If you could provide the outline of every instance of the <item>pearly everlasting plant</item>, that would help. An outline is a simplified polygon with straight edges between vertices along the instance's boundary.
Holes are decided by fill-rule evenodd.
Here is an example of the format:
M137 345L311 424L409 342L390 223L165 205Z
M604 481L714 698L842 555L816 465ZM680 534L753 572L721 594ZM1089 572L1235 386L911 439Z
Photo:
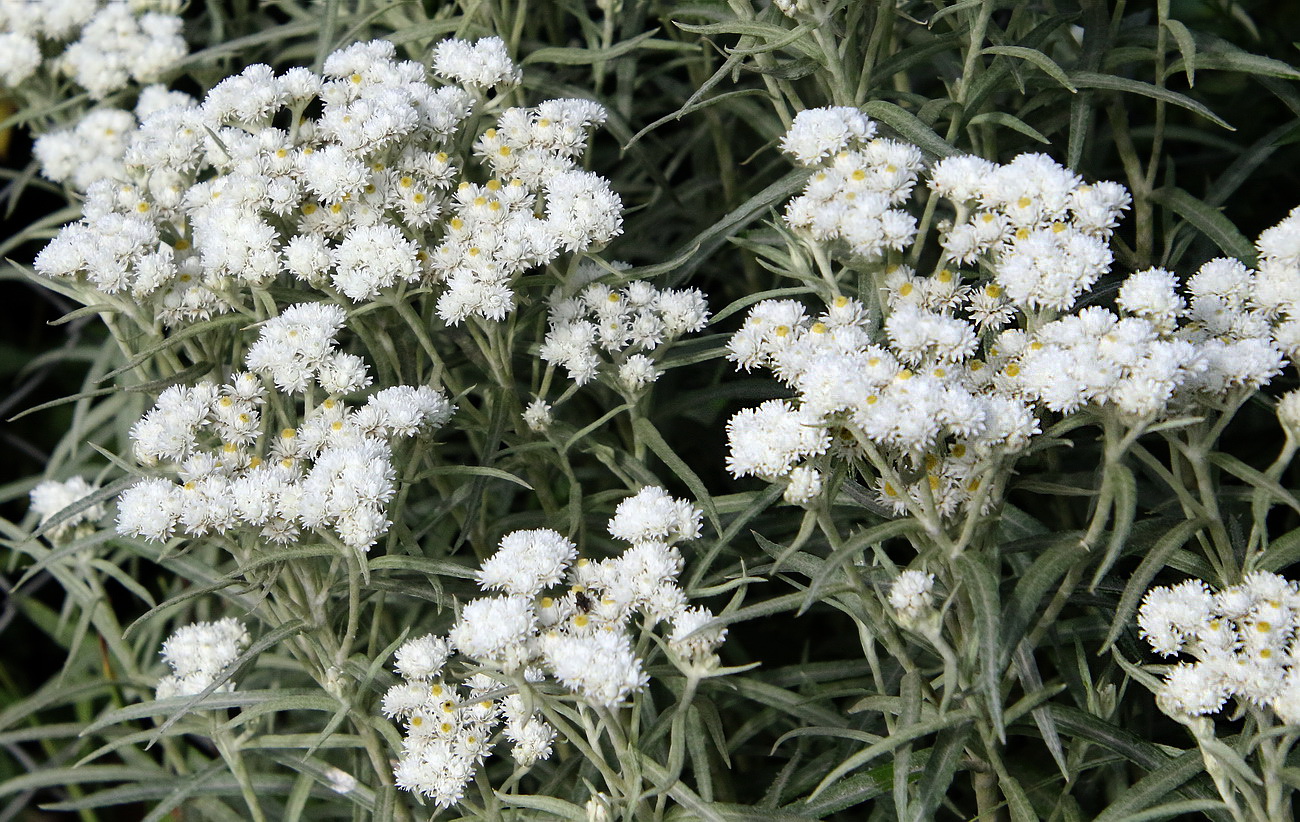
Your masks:
M125 178L87 186L86 218L63 231L37 258L36 270L70 285L85 301L139 302L170 327L255 307L255 294L278 280L294 281L359 304L411 288L436 289L438 314L451 325L472 316L499 321L515 306L514 283L525 270L551 262L562 253L599 248L621 232L621 202L603 178L578 168L575 159L586 147L588 131L606 117L601 106L586 100L550 100L535 108L503 108L503 98L483 99L488 88L502 93L518 80L515 70L503 71L500 41L486 39L435 63L436 82L419 63L397 59L393 45L382 40L352 45L329 56L320 75L296 67L278 76L266 65L255 65L215 86L200 103L180 103L148 114L127 140ZM497 126L478 133L471 152L461 153L462 131L497 109Z
M503 537L497 551L481 565L476 577L482 591L500 593L466 602L446 637L431 635L408 641L396 650L395 668L403 681L387 690L381 710L406 725L403 752L394 772L399 786L445 807L456 803L480 766L492 752L494 731L501 722L518 768L528 768L551 755L557 732L552 720L564 712L547 682L550 678L572 695L563 700L607 712L630 703L650 683L639 650L656 625L664 625L670 659L694 676L709 676L717 670L716 651L727 635L707 608L690 605L677 580L684 561L676 544L699 537L702 512L687 501L671 497L661 488L649 485L620 503L608 525L610 535L631 545L621 555L598 561L577 558L577 547L559 533L544 529L512 532ZM461 675L449 667L460 662L468 666Z
M427 387L395 386L375 392L361 407L349 408L342 398L366 388L372 380L361 358L335 350L335 337L344 323L345 311L331 304L296 304L264 324L245 361L249 371L236 373L226 385L175 386L163 392L155 406L132 428L135 456L145 466L166 465L179 482L160 476L142 480L124 492L118 503L118 532L153 540L166 540L177 532L194 537L240 529L254 529L261 538L281 544L297 540L301 529L329 530L350 547L368 550L391 524L383 512L395 491L389 439L414 436L445 424L455 409L441 393ZM295 394L323 394L320 404L296 413ZM278 397L267 407L268 382Z
M1165 659L1181 657L1193 659L1166 666L1155 699L1161 710L1189 727L1195 735L1206 765L1224 801L1240 815L1244 811L1275 813L1290 805L1277 784L1277 768L1300 736L1300 659L1297 630L1300 625L1300 588L1294 582L1273 573L1258 571L1246 575L1241 583L1212 591L1202 580L1192 579L1171 587L1157 587L1147 591L1137 615L1139 631L1152 650ZM1257 736L1245 749L1246 756L1259 761L1253 768L1217 737L1212 717L1231 705L1234 717L1249 713Z
M156 690L158 700L179 696L195 696L212 686L225 668L237 658L250 642L249 634L245 626L233 617L213 622L200 622L181 627L163 643L161 655L173 672L158 681ZM216 688L221 691L232 692L236 684L228 680Z
M47 84L59 75L67 75L97 101L134 84L140 86L161 81L189 51L181 32L182 22L178 14L180 3L169 0L108 0L6 0L0 7L0 87L21 94L25 85L37 81Z
M1250 3L1040 4L776 0L764 3L181 3L168 0L0 0L0 120L33 135L7 144L6 214L30 226L1 238L10 274L54 293L19 305L3 348L6 462L26 473L1 484L0 576L0 818L128 806L153 819L568 819L592 822L748 819L1290 819L1298 769L1296 452L1300 450L1300 211L1276 211L1294 181L1294 54L1283 21L1261 21ZM31 341L67 332L62 349L33 351Z
M777 399L736 415L729 424L729 471L787 483L787 500L804 504L816 496L807 476L822 474L837 455L870 463L879 502L897 514L912 513L934 524L978 502L985 513L997 502L985 487L1040 433L1044 416L1088 411L1136 428L1261 387L1280 372L1290 349L1291 278L1300 274L1285 249L1293 218L1261 235L1260 273L1226 257L1205 263L1179 295L1177 277L1160 268L1136 272L1123 281L1116 311L1076 303L1113 265L1107 241L1131 198L1117 183L1088 184L1044 155L1022 155L1004 166L974 157L945 157L928 170L928 188L951 207L955 217L938 225L943 255L933 274L920 275L906 264L880 261L885 253L906 251L914 240L914 221L903 210L921 167L916 149L873 136L875 125L848 108L802 111L781 145L798 162L818 169L787 209L785 222L809 243L842 249L852 260L877 264L867 303L839 293L816 318L797 300L766 301L754 307L728 344L728 357L743 369L766 368L795 393L797 403ZM829 289L840 291L828 268L821 268Z

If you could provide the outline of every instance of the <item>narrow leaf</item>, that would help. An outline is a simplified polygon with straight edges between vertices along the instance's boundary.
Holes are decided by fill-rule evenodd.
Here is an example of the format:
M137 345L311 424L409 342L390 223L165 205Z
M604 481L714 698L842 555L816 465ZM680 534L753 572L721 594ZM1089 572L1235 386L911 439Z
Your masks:
M1194 112L1223 128L1230 130L1236 129L1202 104L1185 95L1146 82L1089 71L1076 71L1069 75L1070 81L1078 88L1089 88L1111 90L1140 95L1170 103Z
M1173 760L1156 769L1128 788L1095 818L1094 822L1117 822L1131 818L1133 814L1145 810L1157 802L1167 798L1173 791L1204 769L1201 751L1190 750Z
M1181 523L1161 537L1147 553L1127 584L1116 607L1109 631L1100 652L1108 650L1129 622L1140 600L1159 571L1164 568L1169 555L1188 541L1204 524L1200 519L1193 519Z
M913 114L893 103L879 100L866 103L861 110L869 116L883 123L911 142L930 154L940 157L952 156L961 153Z
M1174 186L1154 190L1150 195L1153 200L1169 208L1208 237L1225 253L1240 260L1248 266L1254 266L1255 256L1253 245L1219 209L1209 206L1182 189Z
M1032 63L1071 92L1077 92L1077 89L1057 63L1045 54L1039 50L1020 46L992 46L984 48L983 53L999 55L1018 58Z
M981 687L988 702L990 719L999 738L1005 739L1002 714L1003 710L1000 683L1005 655L1002 644L999 596L997 579L985 565L969 555L963 554L955 563L957 575L968 594L975 619Z

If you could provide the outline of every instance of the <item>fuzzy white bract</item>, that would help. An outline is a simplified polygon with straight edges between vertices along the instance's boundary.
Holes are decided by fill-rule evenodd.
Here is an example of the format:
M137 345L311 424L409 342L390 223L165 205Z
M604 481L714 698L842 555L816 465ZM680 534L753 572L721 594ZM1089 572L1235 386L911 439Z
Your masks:
M1284 724L1300 723L1300 664L1300 585L1275 574L1257 571L1247 574L1241 583L1213 593L1202 580L1190 580L1172 587L1155 587L1147 592L1136 617L1141 635L1161 657L1191 657L1195 662L1181 662L1168 670L1156 700L1160 708L1173 717L1184 718L1218 713L1229 699L1271 710Z
M36 270L80 290L87 305L128 298L173 327L245 308L251 291L278 280L297 280L361 304L408 286L438 286L438 314L449 325L474 317L500 321L514 308L514 283L529 269L550 263L563 253L596 251L622 232L621 200L603 178L578 168L592 129L605 121L604 109L587 100L551 100L531 109L507 108L465 153L462 130L485 106L484 89L518 81L518 73L497 37L471 43L449 39L435 48L435 69L449 84L431 80L422 64L399 59L388 41L356 43L329 55L319 76L299 67L278 76L266 65L253 65L217 84L201 102L178 100L140 112L138 129L122 114L106 114L44 144L46 173L86 190L85 218L63 230L37 257ZM69 157L89 146L103 149L104 163L98 170L72 168ZM106 134L109 117L128 132Z
M173 672L160 680L156 688L156 697L162 699L177 696L191 696L199 694L213 684L224 669L246 649L251 641L246 627L233 617L213 622L199 622L182 627L163 643L161 655ZM217 687L218 692L234 691L235 683L228 680Z
M385 715L407 723L403 755L395 770L398 786L428 797L443 808L456 802L491 748L486 742L502 719L516 764L526 768L551 755L556 730L542 718L535 694L515 693L474 701L475 696L550 677L588 703L608 708L618 707L649 683L649 675L634 648L637 622L649 626L665 623L667 644L678 664L705 670L717 668L716 651L727 635L706 607L690 606L677 581L683 561L674 544L699 537L702 512L688 501L674 498L661 488L650 485L621 502L608 525L610 535L631 545L621 555L596 562L577 558L577 546L557 532L543 529L511 532L502 538L498 550L482 564L477 576L481 588L503 594L477 598L464 605L445 639L431 635L407 641L396 653L396 670L404 680L387 691L381 707ZM483 672L456 684L448 666L451 649Z
M246 528L273 542L295 541L303 530L328 530L349 547L367 551L390 527L385 511L397 488L389 440L425 434L447 423L455 408L441 392L426 386L395 386L375 392L361 407L349 408L344 397L369 385L370 378L361 358L338 351L336 337L345 323L345 311L333 304L309 303L292 306L263 325L245 360L249 370L235 375L225 385L174 386L165 390L150 411L130 431L138 461L177 474L178 483L163 477L143 478L118 497L118 533L162 542L177 533L192 537ZM327 396L304 417L282 416L295 407L294 396L317 387ZM267 382L286 397L267 409ZM267 414L277 421L272 429Z
M47 480L36 485L30 492L30 508L39 518L39 526L46 526L54 516L84 499L98 489L97 485L92 484L79 475L65 481ZM81 525L98 523L106 514L104 503L95 503L62 519L46 531L47 538L56 542L61 541L70 534L76 532Z

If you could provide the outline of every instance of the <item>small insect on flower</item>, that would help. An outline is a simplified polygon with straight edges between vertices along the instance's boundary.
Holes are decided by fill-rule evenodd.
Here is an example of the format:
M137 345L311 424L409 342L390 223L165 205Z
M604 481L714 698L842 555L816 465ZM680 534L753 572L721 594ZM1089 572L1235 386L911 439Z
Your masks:
M586 614L590 612L592 608L592 603L589 596L583 588L575 591L574 603L579 612Z

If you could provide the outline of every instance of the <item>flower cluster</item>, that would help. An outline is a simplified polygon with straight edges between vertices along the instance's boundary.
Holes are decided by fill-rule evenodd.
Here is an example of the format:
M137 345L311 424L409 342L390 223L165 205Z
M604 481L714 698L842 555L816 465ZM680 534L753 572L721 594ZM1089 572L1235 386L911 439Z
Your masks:
M84 220L65 228L36 258L38 273L82 284L92 304L124 299L147 306L171 326L250 306L250 292L284 276L361 303L398 287L444 283L437 310L445 322L457 323L472 315L499 320L514 306L513 282L528 268L548 263L564 251L584 252L607 243L621 231L621 202L603 178L579 169L575 159L585 150L588 132L605 118L601 106L584 100L550 100L533 109L507 109L473 146L485 174L475 171L472 158L456 155L461 131L483 107L483 88L517 81L498 39L438 46L435 70L468 86L432 84L422 64L396 59L394 46L384 40L355 44L328 56L321 76L298 67L278 76L266 65L254 65L216 85L201 103L179 103L147 114L128 139L124 157L127 178L88 184Z
M162 678L156 687L156 698L161 699L176 696L191 696L199 694L211 685L226 666L233 662L248 645L250 638L246 627L233 617L213 622L199 622L182 627L162 644L161 655L172 670L171 674ZM216 689L222 692L234 691L235 683L227 681Z
M549 676L590 704L614 708L649 681L633 646L632 617L639 613L645 626L668 623L667 646L683 665L710 665L726 633L706 607L691 607L676 580L684 562L675 544L699 536L702 512L687 501L673 498L653 485L621 502L609 524L610 535L631 545L621 555L596 562L578 558L575 544L550 530L517 531L504 536L496 553L484 562L477 576L481 589L501 593L466 602L446 638L430 636L409 642L398 651L397 669L405 681L389 690L382 707L386 715L406 721L406 745L396 772L399 786L428 796L444 807L456 801L477 764L491 751L487 739L501 717L517 763L526 767L550 754L554 730L530 707L533 696L526 686ZM444 667L454 650L481 670L465 681L469 697L447 681ZM493 701L483 695L500 687L498 679L522 689ZM564 580L570 585L564 593L546 594Z
M984 463L999 453L1019 451L1038 430L1038 421L1025 401L985 389L974 376L980 369L966 362L978 344L972 327L959 318L916 311L895 312L900 321L886 325L896 343L890 349L874 343L867 313L860 302L841 295L817 318L808 317L802 303L786 300L765 301L754 307L729 343L729 356L742 368L766 367L797 393L797 402L776 399L737 413L728 424L729 453L726 465L734 476L753 476L787 483L786 500L803 505L822 492L822 473L814 458L859 448L859 438L879 445L901 473L920 469L924 478L903 488L882 477L877 488L883 501L900 512L929 499L942 514L954 513L977 492Z
M395 768L395 780L400 788L423 795L442 808L456 803L477 768L492 751L494 734L504 719L504 734L511 743L511 755L520 767L527 768L551 755L555 730L519 693L502 693L503 687L492 677L481 673L472 675L459 684L446 681L443 669L452 649L446 640L430 634L404 643L396 653L395 668L403 681L386 691L381 708L387 717L404 721L406 728L402 754Z
M789 201L784 219L790 226L807 232L816 242L842 241L853 254L868 260L881 257L888 250L900 250L911 244L916 232L916 220L906 211L895 207L908 200L922 166L922 155L915 146L875 136L876 126L856 109L845 107L808 109L798 114L780 146L802 166L817 169L800 195Z
M686 333L699 331L706 324L709 313L704 295L696 289L658 289L646 281L635 281L618 290L599 283L589 285L576 297L565 297L558 291L550 309L549 328L540 350L540 357L549 363L563 367L579 386L591 381L604 364L625 392L634 394L661 376L654 357L659 349ZM602 351L609 355L609 359L602 357Z
M932 594L935 578L933 574L915 570L904 570L892 583L888 596L888 601L900 622L907 626L917 626L929 615L933 612L933 598Z
M301 530L331 529L345 544L364 551L374 544L390 525L384 509L396 490L388 438L410 436L445 424L455 409L443 394L428 387L394 386L374 393L363 406L351 410L341 397L368 385L371 379L359 357L335 351L334 336L343 325L344 311L333 304L299 304L264 324L245 361L250 371L238 373L225 385L174 386L162 392L155 405L131 430L136 457L145 465L165 464L179 475L179 483L163 477L145 478L121 494L118 503L118 532L153 540L167 540L177 529L190 537L242 528L256 528L262 538L283 543L295 540ZM259 373L289 396L319 388L328 396L301 418L286 417L285 402L266 403L267 388Z
M1162 710L1174 717L1211 715L1221 710L1229 698L1261 708L1269 707L1283 723L1300 724L1300 585L1272 573L1256 572L1247 575L1241 583L1213 593L1201 580L1189 580L1173 587L1159 587L1149 590L1139 610L1138 623L1141 634L1158 654L1167 658L1182 654L1194 658L1196 662L1181 662L1169 668L1156 699Z
M93 109L82 116L74 126L49 132L36 138L32 151L40 166L42 175L55 182L65 183L82 193L98 180L129 181L129 175L124 161L128 140L142 119L157 111L179 105L193 104L193 98L181 92L169 91L160 85L149 85L142 90L133 111L104 106Z
M30 492L30 510L39 516L39 525L43 526L55 515L85 498L97 490L98 486L90 483L80 476L75 476L65 481L49 480L39 483ZM47 539L56 542L75 532L81 524L95 524L105 516L106 510L102 503L96 503L65 519L46 532Z
M1121 285L1117 310L1075 304L1111 267L1108 239L1130 197L1117 183L1088 184L1044 155L1029 154L1002 166L968 155L942 159L929 170L928 184L934 196L947 200L955 216L940 227L945 259L929 277L900 265L878 266L877 293L883 319L850 297L840 296L815 320L798 301L774 300L757 304L729 343L729 357L743 368L767 367L797 395L742 411L729 422L731 473L787 483L786 500L805 504L821 492L821 455L879 450L877 489L880 501L898 513L928 509L947 517L977 498L983 475L999 456L1017 453L1038 431L1041 411L1068 414L1088 407L1138 425L1269 382L1300 343L1300 311L1300 212L1261 235L1258 273L1229 258L1210 261L1185 283L1189 300L1178 294L1178 277L1159 268L1133 273ZM860 162L846 147L870 138L875 128L852 108L803 111L782 145L803 164ZM846 237L856 209L830 197L814 202L806 193L791 203L786 221L816 242ZM916 176L901 160L887 164L897 172L862 170L861 182L901 205ZM813 176L839 190L844 174L831 166ZM880 253L848 243L851 256L869 262ZM959 267L975 263L980 271L965 273Z
M169 0L110 0L106 4L95 0L6 0L0 4L0 85L16 91L42 68L70 76L97 101L132 84L156 83L189 52L181 33L182 21L175 13L180 4ZM61 53L47 61L44 54L60 49Z

